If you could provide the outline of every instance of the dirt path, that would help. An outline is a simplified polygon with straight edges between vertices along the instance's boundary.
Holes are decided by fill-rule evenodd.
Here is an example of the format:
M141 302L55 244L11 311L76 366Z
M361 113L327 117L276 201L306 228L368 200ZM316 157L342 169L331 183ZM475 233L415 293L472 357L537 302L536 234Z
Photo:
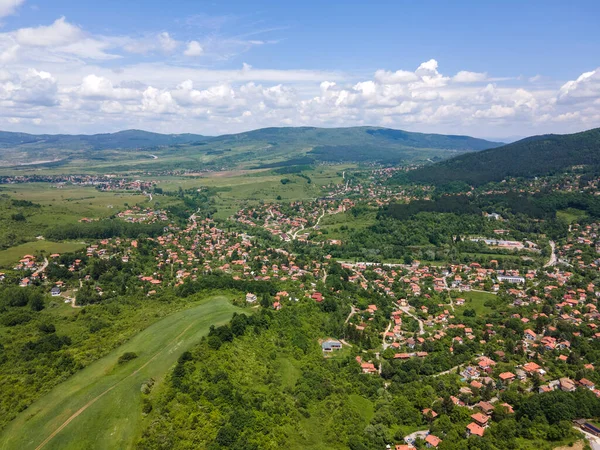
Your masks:
M549 243L552 251L549 261L543 266L546 267L550 267L556 265L557 261L556 250L556 246L554 241L550 241Z
M45 439L40 445L36 447L36 450L40 450L51 440L58 434L76 418L97 401L127 379L137 374L138 373L156 359L166 348L170 346L183 336L194 324L190 324L178 335L172 340L162 349L155 354L144 364L126 377L122 379L91 400L71 416L60 426Z
M437 377L449 374L450 373L461 367L461 365L457 365L459 366L455 366L445 371L441 372L437 374L432 375L433 377Z
M352 304L351 309L351 311L347 317L344 323L347 324L351 318L357 311Z
M409 307L401 307L400 309L408 315L418 321L420 331L418 333L422 335L425 334L424 328L423 321L409 311Z
M387 334L390 330L392 325L391 322L389 322L387 327L383 334L382 343L382 347L384 352L389 346L390 345L386 343L386 336Z
M312 227L313 229L316 228L319 224L321 220L324 216L325 214L325 210L323 210L321 215L318 218L316 224Z
M34 273L34 274L38 275L46 269L49 263L47 258L44 258L44 262L42 266L37 269Z

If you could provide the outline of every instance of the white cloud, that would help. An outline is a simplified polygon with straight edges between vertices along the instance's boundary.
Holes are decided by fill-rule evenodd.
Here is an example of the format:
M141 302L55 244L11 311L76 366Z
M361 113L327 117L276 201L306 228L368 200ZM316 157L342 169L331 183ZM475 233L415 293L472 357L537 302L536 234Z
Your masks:
M561 87L557 97L557 100L562 103L579 103L600 97L600 67L599 69L584 73L575 80L569 81Z
M204 51L202 47L198 41L190 41L187 45L187 47L184 53L185 56L194 57L200 56L202 55Z
M560 85L546 78L538 84L538 78L495 78L485 73L462 70L452 76L444 74L442 67L434 58L424 62L415 69L399 68L377 70L370 76L302 69L284 70L255 68L245 62L237 69L212 69L210 63L218 60L220 65L233 54L267 42L263 40L228 39L218 43L210 39L178 40L166 31L138 36L107 36L91 34L62 17L51 24L0 33L0 126L23 130L38 125L48 132L102 131L103 127L118 128L147 128L170 132L188 131L210 133L233 132L266 126L301 125L326 126L377 125L420 131L499 136L554 131L572 131L586 125L595 126L600 120L600 69L593 70ZM202 56L203 67L196 66L190 58Z
M106 78L90 74L83 79L81 85L78 87L77 92L81 97L88 99L114 99L129 100L141 97L140 96L139 92L133 89L123 88L115 88L110 80Z
M168 32L161 32L158 37L161 49L166 52L171 52L175 50L179 45L179 42L174 39L170 36Z
M0 0L0 18L8 16L14 14L19 6L24 3L24 0Z
M383 70L378 70L375 74L375 80L382 84L402 84L412 82L418 80L418 77L414 72L399 70L395 72L391 72Z
M52 24L48 26L42 26L31 28L24 28L17 30L15 36L18 43L25 46L40 47L49 47L69 45L83 38L83 33L80 28L67 22L65 17L61 17Z
M21 76L13 76L7 75L5 83L0 83L0 99L8 102L7 104L12 107L19 106L27 108L34 106L45 107L55 107L58 103L57 97L58 89L56 81L50 73L33 69L29 69L26 73Z
M451 80L456 83L473 83L485 81L487 78L487 73L482 73L466 71L459 71Z
M491 107L485 110L477 110L474 115L474 117L479 118L496 119L503 118L515 115L515 109L511 107L500 105L492 105Z

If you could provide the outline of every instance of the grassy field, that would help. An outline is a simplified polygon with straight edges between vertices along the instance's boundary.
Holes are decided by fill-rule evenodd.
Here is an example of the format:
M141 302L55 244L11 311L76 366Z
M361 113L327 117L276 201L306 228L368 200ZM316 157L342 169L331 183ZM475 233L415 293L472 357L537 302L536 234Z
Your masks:
M62 188L58 188L51 183L27 183L7 186L0 186L0 249L10 249L21 244L29 243L30 248L43 250L52 247L47 243L36 242L36 237L43 236L48 229L70 223L75 223L83 218L98 219L110 217L127 208L138 204L143 207L157 207L158 198L151 202L146 196L136 193L127 193L105 192L97 191L93 186L66 186ZM14 261L15 253L9 252L4 256L0 256L0 264ZM53 251L59 252L73 250L73 245L67 245L60 247L54 247ZM33 201L33 205L27 206L13 205L14 200ZM166 197L161 197L160 201L165 204L173 200ZM22 215L20 222L13 218L18 214ZM31 252L27 251L17 256Z
M306 449L317 450L327 450L344 448L343 445L334 445L326 441L326 429L335 428L336 424L332 417L336 411L321 409L314 409L310 411L311 416L300 421L299 425L300 429L297 436L289 440L289 448L295 450L302 450ZM344 408L360 415L365 420L365 424L372 419L374 412L374 406L371 401L357 394L349 395ZM340 408L337 404L335 408Z
M570 208L566 209L557 211L557 218L559 218L570 224L575 222L583 218L587 217L587 212L574 208Z
M182 352L188 349L207 333L210 326L226 323L237 308L230 304L226 297L213 297L207 299L197 306L171 315L152 325L106 356L82 370L35 403L15 419L0 436L0 449L83 449L96 448L101 449L130 448L141 431L143 420L141 409L143 395L140 390L142 384L152 377L159 384ZM139 356L123 365L116 362L124 352L134 352Z
M11 267L21 259L25 254L34 254L40 252L44 252L48 254L55 253L73 252L85 248L85 243L73 242L54 242L43 240L38 240L15 246L6 250L0 251L0 267Z
M107 192L98 191L93 186L65 186L59 189L50 183L24 183L2 188L2 192L17 200L28 200L56 210L55 216L69 216L97 218L108 217L127 207L140 203L148 203L148 198L140 193L129 193ZM52 216L51 210L48 215Z
M453 299L461 298L465 299L465 304L456 308L460 315L462 316L465 309L471 309L475 310L477 316L480 316L488 314L492 312L492 308L485 306L485 302L489 300L495 300L497 296L491 293L479 292L461 292L451 291L451 295Z
M346 212L337 214L329 215L324 216L319 225L321 230L327 233L322 236L323 239L338 239L342 240L347 239L352 232L364 229L376 223L376 212L369 213L360 215L359 217L355 217L350 213ZM344 225L344 229L340 228Z
M244 170L235 170L202 174L197 176L163 177L151 177L158 182L159 187L166 191L174 191L179 188L188 189L207 187L217 189L215 197L217 211L216 218L228 218L245 205L255 205L262 201L267 202L281 201L286 202L315 199L323 195L323 186L342 183L343 179L341 173L345 170L356 166L349 164L344 165L323 165L301 172L311 178L311 183L306 179L295 174L278 174L271 170L266 169ZM290 183L282 184L281 179L288 179Z

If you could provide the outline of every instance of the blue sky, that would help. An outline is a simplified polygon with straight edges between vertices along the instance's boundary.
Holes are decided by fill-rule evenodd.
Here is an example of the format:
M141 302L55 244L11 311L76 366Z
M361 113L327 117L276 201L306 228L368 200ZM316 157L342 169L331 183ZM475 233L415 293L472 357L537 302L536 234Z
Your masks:
M324 126L379 125L419 131L468 134L491 137L523 136L543 132L568 132L600 126L600 3L591 1L440 1L217 1L71 1L0 0L0 129L36 132L101 132L130 127L177 132L217 133L242 131L263 126L306 125Z

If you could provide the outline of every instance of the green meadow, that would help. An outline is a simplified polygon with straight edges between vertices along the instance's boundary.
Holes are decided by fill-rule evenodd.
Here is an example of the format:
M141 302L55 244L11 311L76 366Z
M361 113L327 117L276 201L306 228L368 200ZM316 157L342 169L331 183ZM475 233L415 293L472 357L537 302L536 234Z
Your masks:
M193 346L209 329L210 325L220 325L229 321L233 312L238 311L224 295L205 299L198 305L171 315L153 324L104 357L91 364L64 382L33 404L13 420L0 436L0 449L90 449L123 449L132 447L144 424L141 387L147 380L155 379L154 389L164 381L165 376L181 354ZM118 363L119 357L127 352L134 352L138 357L122 364Z
M465 299L465 304L461 306L455 307L461 317L463 314L465 309L473 309L478 317L483 316L492 312L492 308L485 305L486 302L496 300L497 296L495 294L484 292L476 292L472 291L466 292L461 292L451 291L450 294L453 299L461 298Z

